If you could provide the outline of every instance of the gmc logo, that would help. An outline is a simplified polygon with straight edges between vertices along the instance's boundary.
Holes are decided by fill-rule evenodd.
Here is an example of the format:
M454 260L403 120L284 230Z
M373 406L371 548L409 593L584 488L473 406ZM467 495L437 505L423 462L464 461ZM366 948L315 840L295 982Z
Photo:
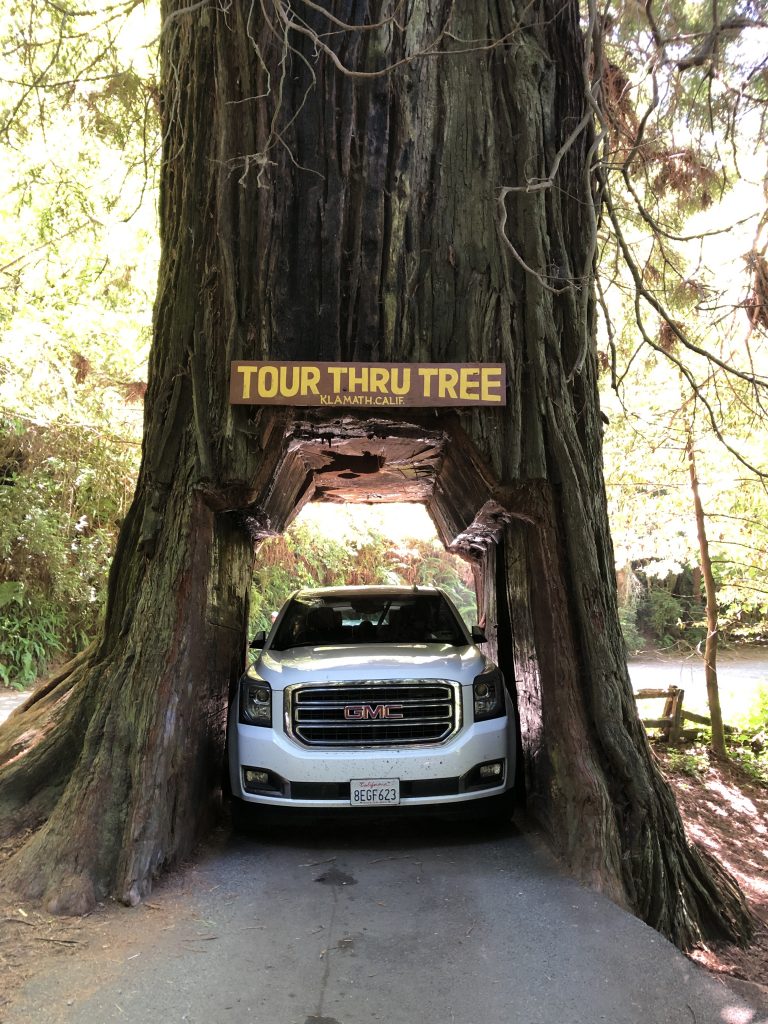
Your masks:
M348 720L402 719L405 718L403 714L397 712L404 706L401 704L382 704L373 706L361 704L359 705L346 705L344 708L344 718Z

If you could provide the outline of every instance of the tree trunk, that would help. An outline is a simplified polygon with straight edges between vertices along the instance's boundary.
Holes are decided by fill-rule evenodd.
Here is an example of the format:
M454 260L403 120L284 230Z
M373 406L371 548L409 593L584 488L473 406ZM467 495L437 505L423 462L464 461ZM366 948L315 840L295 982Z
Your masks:
M62 910L81 910L106 891L133 902L147 892L158 869L188 851L205 818L219 765L227 690L242 667L252 540L283 528L304 502L327 493L320 480L332 447L390 454L411 440L401 496L419 494L420 442L429 455L427 504L445 540L475 559L488 623L498 623L498 651L517 693L530 804L573 870L685 946L701 935L745 939L750 920L735 883L687 844L673 799L654 764L632 700L618 620L614 569L602 476L592 312L591 132L585 130L562 152L554 187L524 188L547 179L564 142L585 114L584 55L577 4L558 0L424 0L405 9L393 0L333 2L333 22L320 5L276 3L255 13L248 5L205 6L165 0L162 36L164 149L161 196L162 258L146 406L144 457L136 498L121 536L110 580L107 620L101 642L47 696L9 722L1 738L12 759L0 777L0 811L15 826L45 822L22 848L14 863L15 882ZM229 360L270 358L506 362L508 378L507 408L446 414L269 413L227 404Z
M716 662L718 647L718 604L706 529L705 515L700 497L692 430L689 426L686 443L686 451L697 527L701 564L701 572L704 581L707 630L704 654L706 686L711 723L711 751L719 757L727 758L727 752L719 693Z

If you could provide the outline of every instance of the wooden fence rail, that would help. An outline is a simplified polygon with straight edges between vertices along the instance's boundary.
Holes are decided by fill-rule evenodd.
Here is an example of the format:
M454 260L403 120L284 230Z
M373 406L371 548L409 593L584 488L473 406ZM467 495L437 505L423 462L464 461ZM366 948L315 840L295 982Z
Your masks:
M696 730L683 729L683 722L688 721L701 725L711 726L710 718L683 709L684 689L672 686L664 689L651 688L634 691L635 700L656 699L665 699L663 715L658 718L641 718L644 727L660 729L666 741L671 744L679 743L683 739L695 739ZM734 727L725 725L724 729L726 733L734 733Z
M640 719L646 728L657 728L661 730L664 737L669 744L679 743L682 734L684 690L675 686L664 689L644 689L635 691L634 695L636 700L664 698L665 702L662 716L655 719Z

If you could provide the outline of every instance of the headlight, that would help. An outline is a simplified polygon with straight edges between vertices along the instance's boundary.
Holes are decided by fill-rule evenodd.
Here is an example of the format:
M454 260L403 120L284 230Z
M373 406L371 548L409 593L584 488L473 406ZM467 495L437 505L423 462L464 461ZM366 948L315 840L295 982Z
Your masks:
M253 681L246 679L241 683L240 692L240 723L268 727L272 725L272 693L269 684L262 681Z
M474 713L475 722L501 717L505 714L504 684L502 675L499 669L493 665L489 665L483 672L475 678L473 685Z

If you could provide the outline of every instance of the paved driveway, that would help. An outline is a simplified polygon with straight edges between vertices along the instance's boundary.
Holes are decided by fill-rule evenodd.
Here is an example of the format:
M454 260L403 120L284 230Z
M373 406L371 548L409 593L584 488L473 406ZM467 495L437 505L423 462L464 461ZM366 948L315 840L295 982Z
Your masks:
M28 697L31 691L24 691L20 692L9 688L0 686L0 722L4 721L12 711Z
M691 963L653 930L558 872L545 852L515 830L492 834L467 825L402 825L363 828L314 825L282 830L261 841L231 838L225 832L192 866L163 884L145 906L96 915L86 955L75 952L26 983L7 1018L8 1024L107 1024L172 1024L565 1024L765 1024L767 1020L724 985Z

